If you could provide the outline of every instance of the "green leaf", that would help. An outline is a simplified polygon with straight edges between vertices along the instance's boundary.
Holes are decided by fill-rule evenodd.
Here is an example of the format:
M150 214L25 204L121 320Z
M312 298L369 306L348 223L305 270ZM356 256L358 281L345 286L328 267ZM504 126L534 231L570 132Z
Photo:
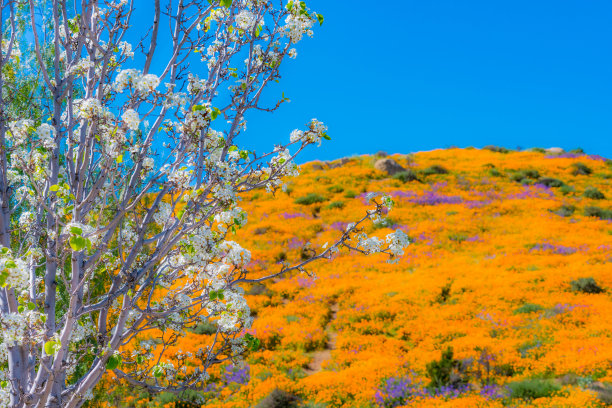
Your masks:
M324 16L321 14L317 14L317 18L320 25L322 25L324 21Z
M224 300L224 294L223 290L219 290L218 292L218 296L219 300Z
M118 164L122 163L123 159L123 155L121 153L118 157L117 155L116 161Z
M0 387L3 389L7 387L8 383L8 381L4 380L2 381L0 381Z
M109 370L113 370L117 368L120 364L121 363L121 359L120 356L116 355L111 355L113 356L110 356L106 364L106 368Z
M5 267L10 268L15 268L17 267L16 263L12 260L7 260L5 263Z
M152 371L155 378L161 378L163 375L163 368L158 365L154 366Z
M234 145L233 145L229 147L228 150L230 152L232 152L238 150L238 147Z
M220 3L220 5L227 8L231 7L232 3L232 0L221 0Z
M213 107L211 113L211 120L215 120L221 113L220 109L215 107Z
M70 229L70 232L75 235L79 236L82 235L82 229L78 227L74 226L73 225Z
M87 245L87 243L85 239L81 237L76 236L70 238L69 243L73 251L80 251L84 249Z
M4 271L0 272L0 287L5 287L6 285L6 280L8 277L8 273L5 269Z
M209 295L210 300L215 300L217 297L217 292L215 291L211 291Z
M192 107L192 111L196 112L199 111L206 110L206 107L202 105L195 105Z
M246 150L242 150L241 152L240 150L240 157L245 160L249 159L248 158L248 153L250 153Z
M55 341L51 340L52 341L47 341L44 345L44 350L47 355L54 355L58 352L61 347L61 343L59 341Z
M145 360L143 356L142 355L138 355L136 359L136 361L138 364L142 364L144 361Z
M36 306L33 302L28 302L27 306L28 308L28 310L33 310L37 307Z
M288 11L290 11L291 12L293 8L293 1L289 1L286 7Z
M259 37L260 34L263 28L263 27L261 24L257 26L255 32L255 37Z
M18 312L21 313L25 310L24 306L20 305L19 307L18 305Z
M50 187L50 191L53 192L57 192L59 190L60 186L58 185L51 185Z
M324 134L323 132L322 137L327 140L331 140L331 137L329 136L325 133Z

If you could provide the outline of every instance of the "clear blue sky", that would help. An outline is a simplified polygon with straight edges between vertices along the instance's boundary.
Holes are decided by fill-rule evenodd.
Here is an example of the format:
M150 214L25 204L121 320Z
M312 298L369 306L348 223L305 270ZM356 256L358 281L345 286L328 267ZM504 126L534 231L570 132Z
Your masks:
M330 159L382 150L392 153L405 153L454 146L482 146L492 144L515 148L559 146L568 149L581 147L589 153L612 157L612 0L416 0L377 2L361 0L308 0L309 7L325 16L324 25L316 29L313 39L307 38L298 45L298 59L286 62L280 87L269 91L275 95L282 90L292 100L275 113L252 116L241 142L260 152L266 151L275 142L288 139L290 131L315 117L327 123L332 141L303 155L300 162L316 159Z

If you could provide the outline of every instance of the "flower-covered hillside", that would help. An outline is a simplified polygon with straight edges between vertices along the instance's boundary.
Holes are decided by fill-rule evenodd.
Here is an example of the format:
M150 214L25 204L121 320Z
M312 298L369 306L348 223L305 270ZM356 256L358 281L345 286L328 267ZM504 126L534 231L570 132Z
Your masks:
M612 284L612 164L601 157L578 154L548 154L540 151L516 152L494 149L454 149L389 156L405 169L392 176L373 168L378 157L362 156L329 163L304 164L300 177L289 180L286 192L272 196L263 191L252 194L241 204L249 214L248 226L236 235L236 241L252 251L252 275L280 270L280 262L297 263L311 251L334 241L350 222L364 215L367 192L385 192L393 197L397 207L367 232L382 238L397 228L409 235L411 244L398 263L387 263L388 256L367 257L340 252L332 262L320 261L309 268L313 276L297 275L245 287L255 320L250 333L262 342L260 350L248 353L244 367L220 366L211 379L225 386L211 386L210 392L188 394L180 398L183 404L207 400L206 407L279 406L336 407L478 407L562 407L603 406L612 400ZM205 327L183 336L177 353L195 352L208 333ZM164 394L145 403L174 404L178 399Z

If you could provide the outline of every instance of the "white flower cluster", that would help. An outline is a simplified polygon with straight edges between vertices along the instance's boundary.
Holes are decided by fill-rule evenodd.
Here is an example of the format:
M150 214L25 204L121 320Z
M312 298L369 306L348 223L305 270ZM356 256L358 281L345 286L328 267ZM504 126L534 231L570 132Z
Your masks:
M213 197L217 199L222 202L229 202L234 201L236 197L235 192L231 185L223 185L217 184L213 189L212 194L213 192Z
M78 104L79 110L79 118L89 120L97 118L103 115L104 110L100 102L97 98L88 98L88 99L77 101L75 101L75 104Z
M94 62L89 59L89 57L81 59L77 62L68 68L67 73L68 75L81 76L85 76L90 68L92 68L95 66Z
M206 226L202 226L196 230L188 237L188 241L192 248L192 251L183 254L187 261L188 262L204 266L212 259L216 252L214 236L211 230Z
M250 31L254 28L257 23L257 16L247 9L243 10L235 17L235 21L238 27L239 28L245 31ZM263 25L263 20L259 23Z
M187 91L190 94L194 95L198 94L198 93L206 90L206 80L204 80L200 79L197 75L194 76L191 72L188 76L188 80Z
M243 248L235 242L231 241L225 241L219 246L221 250L227 251L223 260L225 262L233 265L237 267L242 267L249 263L251 259L251 252Z
M239 207L236 206L229 210L217 214L214 218L215 222L220 223L217 227L221 232L225 232L229 226L233 225L237 225L239 227L246 225L247 221L247 213Z
M25 120L21 120L10 122L8 126L9 130L7 137L15 146L19 146L25 143L28 138L29 131L34 125L34 121L27 119L23 119Z
M19 258L13 258L9 250L0 258L0 272L5 278L4 283L10 288L15 289L18 293L29 288L29 273L27 263Z
M163 202L159 204L158 210L153 216L154 221L158 226L163 227L166 223L172 216L172 209L169 203Z
M285 25L283 28L283 35L290 38L292 43L296 43L300 41L305 33L312 38L313 32L312 27L315 21L310 16L305 13L299 13L298 6L294 6L291 14L288 15L285 20Z
M396 230L396 231L387 235L386 240L389 246L389 250L393 253L394 256L400 256L404 254L404 250L410 243L408 236L404 232L400 230Z
M121 41L117 46L123 56L132 58L134 55L131 44L125 41Z
M56 147L54 140L56 133L55 128L45 122L38 127L36 131L39 136L41 145L47 149L52 149Z
M212 111L209 105L196 105L200 108L193 110L186 115L182 128L183 133L188 134L196 134L205 129L209 125Z
M155 91L160 81L156 75L150 74L142 75L140 71L133 69L127 69L119 72L116 77L114 83L114 88L116 92L120 93L124 91L126 87L130 86L143 95L147 95Z
M132 109L127 109L122 116L123 121L130 130L138 130L140 122L140 118L138 112Z
M193 171L184 169L182 170L176 170L169 174L168 178L168 182L178 187L178 188L187 189L189 188L189 184L192 176Z
M379 238L375 237L368 237L364 234L363 234L357 246L357 247L362 249L365 253L370 254L377 253L381 251L382 242Z
M308 143L316 143L321 144L321 139L326 137L326 133L328 129L323 123L315 118L313 118L309 124L309 130L303 131L297 129L293 131L290 136L291 143L301 141Z

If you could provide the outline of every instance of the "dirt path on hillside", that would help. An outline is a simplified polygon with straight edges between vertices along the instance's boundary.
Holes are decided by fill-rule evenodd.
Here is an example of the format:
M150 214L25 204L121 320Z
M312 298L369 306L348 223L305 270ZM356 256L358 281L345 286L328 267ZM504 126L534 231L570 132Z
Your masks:
M331 312L331 317L324 330L328 333L328 341L324 350L314 352L312 361L305 370L307 375L311 375L321 371L323 363L331 359L331 353L336 347L337 334L331 327L332 322L336 319L339 308L338 304L336 302L330 306Z

